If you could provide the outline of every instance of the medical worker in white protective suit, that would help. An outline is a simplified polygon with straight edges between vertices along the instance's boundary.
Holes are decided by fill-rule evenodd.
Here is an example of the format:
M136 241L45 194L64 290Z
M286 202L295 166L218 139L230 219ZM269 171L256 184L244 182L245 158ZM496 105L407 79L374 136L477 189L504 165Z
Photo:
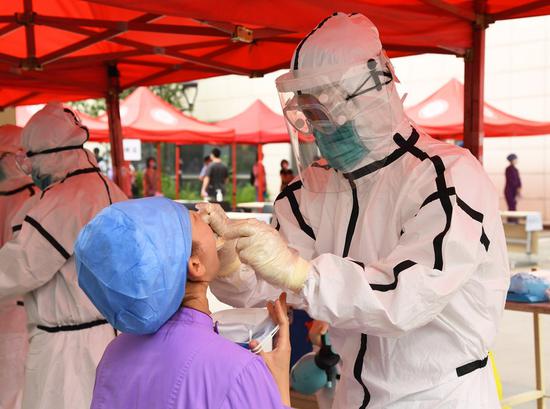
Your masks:
M22 297L12 297L0 302L0 409L19 409L21 405L24 377L24 367L28 347L27 320ZM14 125L2 125L0 129L0 247L17 233L22 223L20 210L24 207L30 207L39 196L40 192L33 183L31 178L19 169L16 162L16 154L21 148L21 128Z
M90 406L96 368L106 346L113 338L115 334L78 285L73 254L73 246L80 229L99 211L113 202L125 200L124 194L100 173L93 154L82 147L88 136L88 131L80 122L73 112L59 104L51 103L33 116L23 130L22 143L25 153L17 158L22 170L32 174L33 182L43 190L41 198L25 215L19 234L0 249L0 301L19 294L26 294L24 300L29 322L30 345L25 370L25 383L23 395L23 409L84 409Z
M498 196L479 162L467 151L424 135L408 121L395 88L396 77L381 45L376 27L362 15L337 13L324 20L296 47L289 72L276 80L301 170L301 178L290 184L276 200L274 228L254 220L229 223L216 205L204 205L201 210L213 228L228 239L237 238L236 249L245 266L238 268L230 239L220 254L227 276L211 285L213 292L224 302L237 306L261 305L267 299L274 299L283 288L294 293L293 303L305 309L312 318L329 322L333 347L341 356L343 365L333 407L343 409L359 408L378 409L495 409L500 407L487 353L494 340L503 310L509 279L505 241L498 206ZM323 159L307 167L307 154L314 158L316 151L299 143L313 137Z

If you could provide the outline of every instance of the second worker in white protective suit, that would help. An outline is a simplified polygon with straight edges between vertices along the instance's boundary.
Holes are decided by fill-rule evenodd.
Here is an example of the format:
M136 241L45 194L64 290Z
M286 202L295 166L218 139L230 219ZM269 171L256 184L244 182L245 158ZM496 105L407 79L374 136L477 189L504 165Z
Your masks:
M431 138L409 124L395 87L396 77L380 43L377 29L364 15L336 13L322 22L299 44L292 59L291 70L276 81L301 176L288 186L275 201L273 227L254 221L228 222L218 207L204 204L200 210L214 229L228 240L220 255L225 277L212 284L212 291L221 301L237 306L255 306L276 297L282 288L294 292L288 301L305 309L312 318L329 322L332 344L343 360L341 378L336 389L334 409L495 409L500 408L491 367L486 362L502 315L509 278L505 239L498 208L498 195L479 162L468 151ZM232 238L244 267L238 268ZM311 163L317 154L323 159Z
M90 135L73 112L59 104L51 103L35 114L23 129L22 144L26 152L19 155L18 161L23 171L32 174L33 182L43 190L40 199L25 215L19 234L0 249L0 302L14 295L25 294L24 302L28 317L30 344L25 369L25 383L23 395L23 409L86 409L90 407L96 368L108 343L114 338L115 334L78 285L73 253L74 242L81 228L102 209L112 203L127 199L120 189L100 173L93 154L82 147Z
M0 247L18 233L22 223L21 215L22 209L31 207L39 198L40 192L29 176L23 173L18 167L16 161L16 154L21 148L21 128L14 125L2 125L0 129ZM0 303L0 409L17 409L21 407L24 378L24 369L28 346L27 319L21 296L6 299Z

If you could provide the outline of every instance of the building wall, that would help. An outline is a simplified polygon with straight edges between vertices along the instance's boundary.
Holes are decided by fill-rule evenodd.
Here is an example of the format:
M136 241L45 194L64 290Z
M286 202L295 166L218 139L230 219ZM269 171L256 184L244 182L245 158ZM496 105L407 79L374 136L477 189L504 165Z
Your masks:
M527 119L542 121L550 121L550 16L499 22L491 25L487 31L486 46L485 97L490 104L508 113ZM537 210L542 212L545 220L550 220L550 139L547 135L530 137L486 138L484 142L484 166L501 195L501 208L506 208L503 197L504 179L504 170L507 165L506 156L513 151L519 156L518 164L523 184L522 198L517 205L520 210ZM453 77L463 81L463 63L461 59L447 56L431 55L418 56L393 59L397 74L401 81L399 88L402 93L408 92L405 105L410 106L426 98Z

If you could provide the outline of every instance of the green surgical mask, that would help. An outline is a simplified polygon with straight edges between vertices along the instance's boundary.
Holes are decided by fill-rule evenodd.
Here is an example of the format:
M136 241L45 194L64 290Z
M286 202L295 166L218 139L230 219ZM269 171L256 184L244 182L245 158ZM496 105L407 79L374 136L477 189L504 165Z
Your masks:
M50 175L43 176L39 176L37 170L36 172L33 168L31 175L33 181L35 185L43 191L44 190L50 185L52 184L52 179Z
M357 164L370 152L361 141L352 122L348 121L329 134L315 129L313 131L317 145L322 155L327 161L330 166L341 171L346 172L352 171Z

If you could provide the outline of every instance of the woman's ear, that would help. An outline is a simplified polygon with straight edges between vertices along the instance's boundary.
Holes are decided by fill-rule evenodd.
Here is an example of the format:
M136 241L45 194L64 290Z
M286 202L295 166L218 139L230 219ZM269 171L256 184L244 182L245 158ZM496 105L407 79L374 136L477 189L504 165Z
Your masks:
M206 269L204 265L200 260L200 258L196 255L191 255L188 262L188 279L191 281L203 281L206 273Z

